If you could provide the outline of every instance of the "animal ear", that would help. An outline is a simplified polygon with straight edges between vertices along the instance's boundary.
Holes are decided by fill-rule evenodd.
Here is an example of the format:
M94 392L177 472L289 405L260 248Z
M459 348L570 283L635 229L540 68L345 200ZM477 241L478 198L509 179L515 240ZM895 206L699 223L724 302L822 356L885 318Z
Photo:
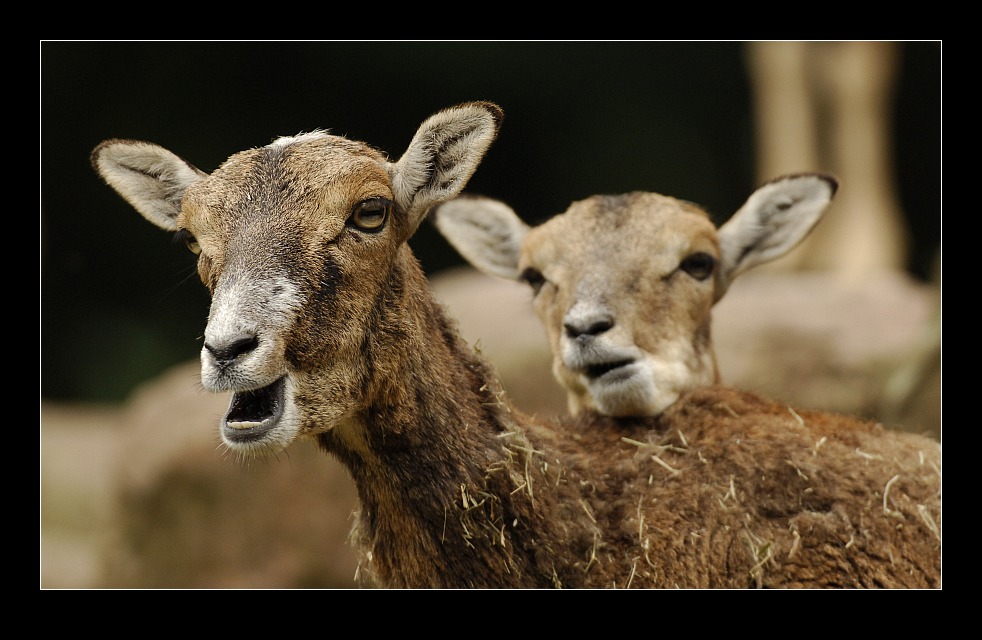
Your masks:
M423 122L401 158L389 166L396 203L408 214L414 230L432 207L456 196L461 192L497 135L504 114L497 105L486 102L472 102L445 109L431 116Z
M431 212L431 219L440 232L459 253L474 267L490 275L515 280L519 277L518 265L523 240L530 229L511 208L502 202L488 198L472 196L463 196L442 204Z
M183 194L189 186L207 175L175 154L151 143L115 139L104 141L93 150L90 161L100 176L145 218L162 229L173 231L178 229L176 222Z
M784 255L800 243L821 219L838 187L837 179L825 174L796 174L775 179L756 190L745 203L719 230L721 261L716 299L721 298L735 278L746 270Z

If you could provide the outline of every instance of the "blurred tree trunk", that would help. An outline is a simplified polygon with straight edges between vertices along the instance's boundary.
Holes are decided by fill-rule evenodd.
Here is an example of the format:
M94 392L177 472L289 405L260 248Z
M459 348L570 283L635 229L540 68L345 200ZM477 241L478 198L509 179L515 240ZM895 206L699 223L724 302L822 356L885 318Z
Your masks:
M760 183L783 174L805 171L828 171L840 179L840 188L825 218L802 245L788 256L763 268L783 270L829 269L850 280L862 279L876 269L906 270L908 232L897 194L892 156L893 104L899 45L894 42L754 42L747 45L748 71L754 95L758 162L757 173Z

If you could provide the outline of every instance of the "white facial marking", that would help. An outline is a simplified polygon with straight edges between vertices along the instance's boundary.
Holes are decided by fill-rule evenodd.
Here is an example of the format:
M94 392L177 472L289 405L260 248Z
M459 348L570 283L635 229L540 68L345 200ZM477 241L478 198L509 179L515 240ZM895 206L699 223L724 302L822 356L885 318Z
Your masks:
M328 136L328 132L321 130L315 130L307 133L303 133L293 136L283 136L278 138L268 145L271 148L280 148L288 146L295 143L322 138Z

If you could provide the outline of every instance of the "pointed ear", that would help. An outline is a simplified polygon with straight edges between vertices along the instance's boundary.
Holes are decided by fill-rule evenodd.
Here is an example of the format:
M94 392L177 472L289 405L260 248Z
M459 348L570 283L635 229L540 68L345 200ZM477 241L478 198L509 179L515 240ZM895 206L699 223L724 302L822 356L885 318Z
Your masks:
M413 229L421 222L430 208L458 195L471 177L497 135L504 114L497 105L486 102L470 102L440 111L423 122L404 154L398 161L389 165L395 198L399 207L407 212Z
M114 139L105 141L94 149L90 158L93 166L100 176L145 218L162 229L173 231L177 230L176 219L180 211L181 199L188 186L203 178L206 174L169 151L152 143Z
M796 174L775 179L755 191L746 202L719 230L721 260L716 298L720 299L737 275L755 266L783 256L803 240L821 219L838 187L837 179L823 174Z
M460 254L474 267L490 275L517 281L519 275L518 266L522 243L530 228L517 215L512 209L502 202L488 198L472 196L463 196L444 203L430 212L431 219L439 231Z

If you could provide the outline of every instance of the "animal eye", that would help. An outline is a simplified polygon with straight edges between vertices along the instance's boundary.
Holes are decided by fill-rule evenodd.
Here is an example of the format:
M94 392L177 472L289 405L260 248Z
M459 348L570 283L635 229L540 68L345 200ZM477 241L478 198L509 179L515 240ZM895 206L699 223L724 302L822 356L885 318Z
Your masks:
M527 283L533 290L536 295L544 284L546 280L542 273L536 269L530 267L527 268L520 274L519 279Z
M384 225L393 207L393 203L387 199L381 198L371 198L355 205L349 218L349 223L362 231L371 232L375 232L381 229Z
M703 252L699 252L690 255L680 262L680 268L694 278L701 281L706 279L713 273L716 262L715 257Z
M193 254L198 255L202 252L199 244L195 237L190 232L185 229L180 229L176 234L176 240L184 244Z

